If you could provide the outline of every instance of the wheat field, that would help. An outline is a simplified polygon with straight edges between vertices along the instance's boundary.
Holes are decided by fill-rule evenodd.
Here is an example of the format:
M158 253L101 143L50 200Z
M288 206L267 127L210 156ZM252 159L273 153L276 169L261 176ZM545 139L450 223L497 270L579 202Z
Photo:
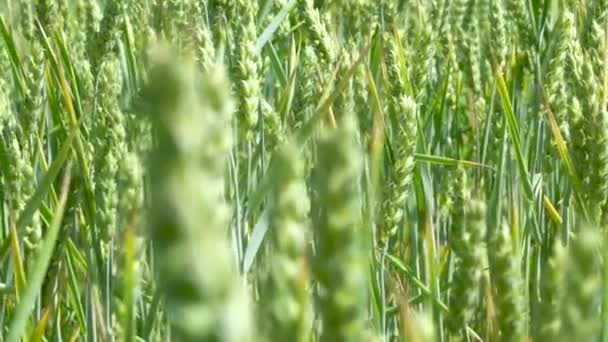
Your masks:
M0 341L215 341L219 342L306 341L410 341L414 342L483 341L608 341L608 117L608 2L601 0L5 0L0 2Z

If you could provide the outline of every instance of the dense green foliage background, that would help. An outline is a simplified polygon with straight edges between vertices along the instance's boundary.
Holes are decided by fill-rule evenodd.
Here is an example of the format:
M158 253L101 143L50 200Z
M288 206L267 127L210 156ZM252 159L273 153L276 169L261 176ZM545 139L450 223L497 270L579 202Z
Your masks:
M608 341L608 267L604 238L608 221L608 7L605 1L499 0L265 0L35 0L4 0L0 8L0 341L400 341Z

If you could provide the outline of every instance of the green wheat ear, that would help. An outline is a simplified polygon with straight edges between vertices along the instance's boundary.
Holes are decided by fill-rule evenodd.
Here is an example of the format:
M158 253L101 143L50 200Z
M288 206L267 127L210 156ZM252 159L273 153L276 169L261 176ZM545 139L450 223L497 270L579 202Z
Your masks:
M520 258L515 252L510 233L510 228L505 222L503 224L487 232L488 238L488 256L492 281L494 287L495 293L493 297L498 311L498 330L500 335L500 339L504 341L522 341L525 335L524 327L525 317L523 292L524 290L520 264L519 262Z
M262 286L261 305L263 312L261 324L267 337L271 341L305 341L308 334L309 314L308 282L309 276L308 264L306 258L310 230L308 222L309 202L304 179L304 166L302 161L298 156L298 149L289 143L276 152L276 180L273 186L271 217L270 222L271 230L272 253L269 262L269 273Z
M552 52L552 57L550 63L550 69L547 76L547 82L546 89L549 104L560 127L561 132L567 142L570 141L569 113L568 109L572 93L570 77L566 77L566 71L572 67L568 56L573 44L576 40L576 28L574 14L563 6L555 27L552 34L554 36L555 46Z
M236 30L238 43L235 50L236 57L235 76L235 90L238 100L238 108L237 115L239 134L243 141L249 142L257 136L256 132L260 115L260 99L262 95L261 69L262 63L259 53L257 53L255 45L257 40L256 23L256 7L252 2L244 1L238 7L239 18L238 29Z
M16 220L23 212L27 203L35 192L37 185L36 169L33 160L34 153L33 144L34 132L27 130L20 122L14 108L16 103L10 99L9 83L0 78L0 126L0 143L3 147L0 152L8 167L3 167L3 184L6 189L4 193L8 205L6 217L10 220ZM22 235L25 247L34 252L38 249L42 234L42 222L37 211L27 226L23 227L24 231ZM33 130L35 125L28 125ZM32 118L29 114L26 119Z
M320 314L322 322L321 341L359 341L366 332L364 317L366 298L366 284L368 280L368 269L366 263L366 252L360 212L361 198L360 183L362 160L359 148L356 142L355 122L349 117L345 117L338 129L325 132L317 144L318 170L315 187L319 197L319 211L315 225L315 253L313 263L313 273L319 285L317 296L316 308Z
M455 272L451 283L450 302L450 317L448 324L453 336L467 337L466 328L474 323L474 317L480 304L480 282L485 258L486 207L485 203L475 199L471 199L465 169L458 167L458 182L452 217L451 241L456 260Z
M47 34L51 35L65 29L66 22L68 11L68 6L67 2L58 0L39 0L36 6L37 18L40 24Z
M322 17L320 10L315 7L313 0L298 0L298 7L297 7L299 19L305 23L309 40L317 53L321 62L324 66L331 65L335 59L336 51L334 47L335 45L329 32L326 18Z
M594 225L581 225L580 230L570 244L568 250L568 256L565 262L564 293L561 309L561 335L564 341L593 341L598 339L600 335L600 321L598 317L600 311L598 299L601 293L601 287L602 279L600 258L602 242L598 227Z
M115 234L118 223L118 207L119 203L118 184L118 176L122 162L127 153L125 123L125 118L118 101L122 91L122 73L118 59L109 54L100 66L99 87L100 96L98 98L98 117L93 121L92 144L94 156L93 162L96 171L94 175L96 186L95 190L98 203L96 223L103 241L108 242Z
M507 6L506 7L509 20L513 25L512 30L514 31L512 35L520 45L521 48L526 49L533 46L534 40L532 29L529 24L530 20L525 0L514 0L510 1L506 1Z
M489 34L485 36L486 42L484 45L490 53L490 57L497 68L503 68L505 63L509 47L507 40L507 26L505 18L505 13L503 0L489 0L489 10L485 11L481 9L484 13L480 12L480 15L489 15Z
M393 150L393 162L389 171L387 193L383 205L383 226L382 230L384 238L388 241L396 236L404 216L405 208L413 177L413 170L415 165L414 154L416 149L417 121L417 104L413 98L405 94L405 83L402 76L398 52L398 38L388 34L384 37L385 51L385 61L387 69L387 81L385 93L386 103L386 112L392 124L393 134L391 141L391 146Z
M126 6L126 2L118 1L109 1L104 8L103 16L99 25L99 30L95 32L93 36L89 38L88 54L91 61L92 71L96 74L106 54L113 52L116 47L117 41L124 18Z
M151 182L151 207L148 213L148 226L158 257L159 284L165 295L167 312L175 336L184 341L244 341L251 337L251 320L248 301L237 272L234 256L225 233L229 227L230 211L224 195L224 179L228 154L232 146L230 127L232 103L222 69L217 66L202 78L198 78L192 63L174 58L168 50L161 50L152 56L153 66L149 74L149 81L144 93L149 112L157 132L158 143L152 154L149 173Z

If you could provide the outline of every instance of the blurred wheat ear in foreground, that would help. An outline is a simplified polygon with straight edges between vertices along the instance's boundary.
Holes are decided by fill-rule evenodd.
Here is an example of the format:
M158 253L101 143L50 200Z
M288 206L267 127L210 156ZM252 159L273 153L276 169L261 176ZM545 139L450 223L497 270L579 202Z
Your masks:
M149 105L150 116L157 134L157 143L150 156L151 207L148 218L148 227L158 261L159 287L164 292L168 319L176 336L184 340L244 341L251 337L251 318L247 296L240 279L226 230L230 217L223 186L228 154L232 145L230 126L232 103L223 69L219 66L210 68L205 75L199 76L190 61L176 59L165 46L152 54L148 83L143 93Z

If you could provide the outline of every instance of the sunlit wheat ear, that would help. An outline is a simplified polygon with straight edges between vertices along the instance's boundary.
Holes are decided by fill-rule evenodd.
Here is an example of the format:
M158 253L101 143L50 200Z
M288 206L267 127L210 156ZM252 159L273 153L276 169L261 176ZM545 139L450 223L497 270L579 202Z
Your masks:
M8 83L0 78L0 123L0 142L3 146L2 152L9 167L4 168L3 185L6 190L6 198L8 206L8 217L15 221L22 214L28 201L35 191L37 184L35 170L32 161L33 154L31 148L32 140L25 136L23 128L19 124L13 103L9 95ZM31 251L37 250L42 236L42 224L39 214L35 212L30 222L21 233L26 247Z
M126 7L126 2L118 1L109 1L104 7L103 12L103 16L99 25L99 29L89 38L88 54L91 61L92 71L96 74L106 54L113 52L116 47L117 40L120 33L119 29L123 24Z
M584 197L590 210L592 222L599 223L603 215L602 211L607 201L607 174L605 162L607 154L605 142L608 137L605 129L606 125L605 109L602 105L602 82L595 73L593 63L589 62L590 58L588 54L584 52L582 44L578 41L569 55L573 70L572 89L575 96L572 101L572 113L569 117L571 130L571 143L572 155L576 165L578 175L585 190Z
M270 234L272 246L271 257L269 262L267 279L263 281L260 307L262 312L260 325L264 327L264 332L267 338L272 341L304 341L308 333L308 327L310 319L308 309L310 301L308 288L309 278L309 266L306 257L310 231L308 215L309 211L309 202L305 184L303 163L299 156L296 148L289 143L276 151L276 179L272 192L272 204L270 224L271 228Z
M320 11L314 6L314 0L298 0L298 16L300 20L304 21L308 35L308 38L318 55L321 62L325 65L331 64L335 59L336 51L334 47L335 45L329 32L327 22L321 15Z
M192 35L189 48L193 49L194 54L200 67L205 71L213 67L216 59L216 51L215 44L212 38L212 32L207 24L203 22L202 17L201 20L192 20L190 24L192 26L188 29L195 31Z
M468 54L466 53L468 46L471 32L469 32L471 12L469 10L469 0L456 0L454 1L450 1L447 10L447 20L451 29L448 33L453 49L455 53L454 56L458 59L454 61L457 62L463 67L464 62L462 59Z
M388 178L388 185L383 207L383 217L382 232L385 239L391 239L395 237L398 231L406 210L405 205L407 201L413 177L413 171L415 164L414 155L416 147L417 123L417 104L413 98L405 94L405 86L402 77L396 37L386 35L384 41L386 45L384 54L387 71L386 89L385 90L386 114L391 122L393 128L391 146L393 150L392 163Z
M271 151L280 146L285 140L285 134L283 126L284 126L279 113L277 111L267 100L263 99L261 101L261 112L263 120L263 124L264 140L268 150Z
M546 90L549 104L560 127L561 133L566 141L570 142L570 121L568 117L570 100L572 95L571 84L566 76L566 70L570 69L571 64L568 56L568 52L571 48L572 42L576 40L576 29L573 13L564 6L556 24L553 34L555 41L555 46L552 52L550 67L547 78Z
M80 29L82 36L86 39L79 43L84 45L84 49L86 49L88 44L91 43L99 29L99 25L102 19L103 15L102 9L97 1L81 0L75 0L72 8L73 10L72 25ZM141 3L141 0L137 1Z
M238 102L237 118L240 138L244 141L250 141L256 137L255 132L258 126L258 122L260 117L260 98L262 94L262 87L260 74L262 65L261 59L255 48L257 38L255 18L255 9L250 2L245 1L238 7L239 19L240 19L237 31L237 37L238 43L235 49L236 56L235 77L235 91Z
M148 228L158 256L159 285L165 295L167 313L176 338L188 341L214 340L219 341L244 341L251 337L251 320L248 300L237 271L233 253L229 244L227 231L229 227L230 211L224 195L224 180L228 155L232 146L230 130L232 103L222 69L216 67L200 79L190 62L177 59L167 49L161 49L152 56L153 66L149 74L149 81L144 93L148 110L156 128L158 143L151 157L149 168L151 183L151 206L147 216Z
M515 40L510 43L516 43L520 48L525 49L533 47L534 39L532 28L529 23L530 23L529 13L526 5L526 1L522 0L513 0L511 1L505 1L508 18L511 24L512 36Z
M19 13L19 19L18 23L20 32L26 40L31 41L35 39L35 32L37 31L36 18L35 2L27 0L19 0L17 6Z
M591 22L584 38L586 47L586 51L589 55L589 59L593 65L594 73L600 77L605 73L604 66L606 43L606 39L605 10L599 10L599 8L594 16L594 20ZM600 5L596 6L600 8Z
M320 68L319 59L312 46L305 46L300 53L300 62L298 66L297 80L300 85L297 90L297 96L294 100L292 115L287 122L288 125L295 128L301 127L313 113L323 90L320 76L318 71Z
M315 253L313 261L313 275L319 286L316 301L316 308L322 321L320 341L346 341L357 340L366 333L365 321L366 285L368 278L368 270L366 262L366 251L360 211L361 197L360 181L362 162L360 148L356 143L355 122L346 118L336 130L326 131L317 144L318 164L317 162L318 176L315 180L315 188L318 193L320 203L314 230L315 234Z
M23 132L19 137L19 139L27 153L33 153L34 145L34 138L38 131L38 124L40 117L44 115L45 107L44 96L42 84L44 83L44 68L40 68L46 61L44 48L41 43L40 32L38 29L35 36L31 40L26 42L28 49L28 53L22 57L22 66L24 74L24 92L21 99L17 102L23 102L21 105L16 107L18 114L19 124L22 128Z
M352 115L356 110L354 97L355 99L353 80L349 79L345 87L342 91L340 95L336 100L334 107L334 115L336 120L339 121L342 116L347 115ZM353 59L352 53L346 47L342 52L339 74L343 75L347 72L350 67L352 67Z
M608 163L608 112L606 108L598 109L595 118L589 118L587 124L591 132L590 136L590 158L591 172L589 186L590 204L595 222L603 224L608 223Z
M153 35L153 26L152 7L148 1L144 0L133 0L128 2L126 9L127 10L129 23L131 27L131 33L133 36L134 51L141 53L146 49Z
M48 35L54 34L64 29L66 23L68 11L68 5L66 2L58 0L40 0L36 5L36 15L41 26Z
M506 223L487 231L488 251L488 257L492 282L495 292L493 297L498 310L498 330L501 340L508 341L521 341L525 334L524 326L525 320L523 289L523 282L521 273L520 258L515 251L510 232L510 228Z
M337 12L340 17L342 24L343 35L355 42L367 36L375 27L379 22L378 12L375 7L378 5L373 2L364 0L362 1L355 1L349 2L345 1L340 3L341 7Z
M144 168L140 156L135 152L129 150L120 161L121 162L118 174L118 186L120 197L118 203L119 210L118 214L120 219L119 225L126 228L130 225L138 226L140 222L143 209L144 209Z
M590 166L588 186L589 206L595 223L605 222L606 214L605 209L608 204L608 128L606 104L607 99L606 92L604 59L606 55L605 32L602 28L592 24L591 29L590 40L584 48L586 50L583 57L585 61L580 74L579 83L580 87L578 96L585 94L583 107L585 111L583 129L587 147L585 148ZM589 171L581 171L586 174Z
M118 102L119 97L122 91L122 75L118 59L114 58L105 58L101 66L99 80L99 90L102 95L98 97L98 117L93 121L92 144L94 155L93 164L95 168L94 178L96 186L95 190L97 201L97 227L104 242L108 242L115 234L118 223L118 207L119 203L118 184L118 176L121 164L127 152L125 125L125 118Z
M507 30L504 6L504 0L489 0L489 10L485 11L482 7L480 10L480 15L489 15L489 32L486 36L486 44L483 45L489 50L491 60L499 69L504 65L509 46L507 40Z
M359 131L365 141L372 134L373 120L373 112L370 108L371 104L366 69L364 65L359 65L356 70L352 80L354 107L354 112L356 115L359 126Z
M196 14L192 13L192 8L188 8L193 2L186 0L170 0L168 1L161 1L156 4L161 12L159 14L161 26L160 29L165 38L173 43L177 47L182 48L183 40L187 34L185 30L187 26L188 17Z
M420 9L423 22L416 23L415 28L416 40L411 49L410 56L408 59L408 74L412 75L412 83L415 90L415 99L421 99L427 97L427 87L434 77L434 64L437 52L436 49L437 41L436 32L434 32L432 26L427 24L426 21L430 20L428 10L424 12Z

